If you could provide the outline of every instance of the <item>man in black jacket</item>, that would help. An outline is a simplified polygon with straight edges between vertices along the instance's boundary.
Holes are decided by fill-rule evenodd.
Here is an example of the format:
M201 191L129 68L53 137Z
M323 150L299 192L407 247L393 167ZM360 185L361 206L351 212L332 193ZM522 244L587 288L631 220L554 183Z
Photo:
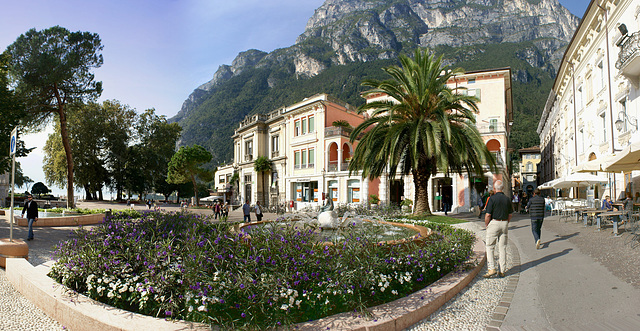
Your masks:
M527 205L527 209L530 215L531 225L536 247L536 249L540 249L541 245L541 229L545 214L545 200L540 195L540 189L535 189L533 197L529 200Z
M27 201L24 206L22 213L23 218L26 211L28 222L28 235L27 240L33 240L34 236L32 227L34 222L38 220L38 207L31 194L27 195Z

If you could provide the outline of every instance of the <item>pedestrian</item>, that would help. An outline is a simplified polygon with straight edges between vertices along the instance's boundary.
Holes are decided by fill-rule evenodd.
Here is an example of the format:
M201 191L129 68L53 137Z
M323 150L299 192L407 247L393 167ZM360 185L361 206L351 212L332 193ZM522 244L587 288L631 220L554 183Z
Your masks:
M521 198L520 197L521 204L521 208L520 213L522 214L526 214L527 210L526 208L528 204L529 197L526 192L523 192Z
M216 201L214 207L213 206L214 212L214 218L217 219L220 217L221 213L221 206L219 201Z
M514 212L518 212L519 208L519 197L518 192L515 192L513 195L512 200Z
M450 210L451 204L451 198L449 194L448 193L444 193L442 203L443 201L443 205L444 213L446 216L449 210Z
M541 230L542 224L544 219L546 206L545 199L540 196L541 192L537 187L533 193L534 195L529 201L527 205L527 209L530 215L532 232L534 237L535 245L536 249L541 249Z
M222 208L222 216L225 221L228 219L229 209L229 203L227 202L225 202L224 206Z
M508 225L512 216L513 208L510 200L503 192L504 185L502 180L497 180L494 184L495 193L488 200L485 207L486 243L487 264L488 270L484 277L489 278L497 273L499 277L504 277L506 269L506 249L508 237ZM495 258L494 253L496 244L498 248L499 260L499 272L496 268Z
M38 220L38 205L33 199L32 195L28 193L27 197L27 201L24 206L22 212L23 219L26 211L28 223L28 233L27 240L29 241L34 239L33 228L33 223Z
M246 222L251 222L250 214L251 208L249 204L249 201L247 200L242 207L244 218L243 220Z
M255 206L254 211L256 215L257 221L260 222L262 221L263 213L262 208L259 201L257 201Z

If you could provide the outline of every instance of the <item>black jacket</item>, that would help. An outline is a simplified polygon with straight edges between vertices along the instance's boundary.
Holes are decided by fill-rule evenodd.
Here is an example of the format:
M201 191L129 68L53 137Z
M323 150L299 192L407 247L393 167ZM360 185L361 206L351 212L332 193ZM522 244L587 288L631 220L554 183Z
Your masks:
M22 212L23 216L24 215L26 211L27 216L27 219L33 219L38 218L38 207L37 203L33 200L31 201L26 201Z
M545 213L545 199L538 195L534 195L528 202L527 206L530 216L531 219L544 219Z

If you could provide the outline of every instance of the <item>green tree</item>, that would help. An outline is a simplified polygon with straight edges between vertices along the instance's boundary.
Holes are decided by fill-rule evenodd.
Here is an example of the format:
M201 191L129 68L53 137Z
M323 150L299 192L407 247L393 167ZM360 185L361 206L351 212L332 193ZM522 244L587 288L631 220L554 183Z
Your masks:
M268 201L267 196L268 188L266 184L266 177L267 173L270 173L273 169L273 163L268 157L264 156L259 156L254 162L254 170L261 175L262 179L263 197L263 202L265 206L268 206Z
M416 204L414 212L430 214L428 194L428 181L437 171L461 173L465 171L479 174L483 173L483 164L487 163L495 170L495 161L485 145L476 127L474 114L478 111L476 98L462 94L446 85L447 81L455 75L463 72L461 69L452 70L447 66L442 66L442 56L437 59L424 51L416 50L414 59L404 56L400 57L401 66L390 66L382 69L392 78L386 81L368 80L363 81L363 85L373 88L363 94L366 96L384 92L395 101L379 101L366 104L359 108L360 113L372 110L372 116L359 125L351 134L350 140L353 144L362 136L354 152L353 158L349 165L350 172L361 170L363 178L368 177L372 179L382 176L387 168L392 178L398 172L403 175L413 174Z
M201 167L212 160L211 153L206 150L201 146L197 145L194 145L189 147L181 147L172 157L168 165L167 183L178 184L185 183L190 181L193 185L194 193L196 197L196 205L199 205L198 189L197 184L197 179L205 181L211 181L213 177L213 173L209 170Z
M46 194L51 192L51 191L45 184L41 182L38 182L34 184L31 189L31 193L40 196L43 194Z
M0 54L0 150L9 151L10 137L11 133L16 126L19 126L20 122L25 118L26 114L24 106L12 91L8 89L9 84L8 75L8 54ZM4 173L11 170L11 159L7 152L0 154L0 173ZM18 139L16 151L16 158L27 156L34 148L29 149L25 148L24 142L20 138L20 132L18 132ZM16 161L16 175L18 175L19 163ZM16 177L16 183L20 179Z
M50 121L51 117L56 115L60 123L60 133L67 163L67 191L68 205L72 208L74 203L73 176L74 165L71 146L67 129L67 111L66 106L70 103L91 98L96 98L102 93L102 83L95 81L91 69L100 67L104 61L100 52L103 48L99 35L87 32L72 32L60 26L57 26L40 31L33 29L18 37L16 41L5 50L9 57L9 76L16 87L15 91L25 104L33 127L41 127Z

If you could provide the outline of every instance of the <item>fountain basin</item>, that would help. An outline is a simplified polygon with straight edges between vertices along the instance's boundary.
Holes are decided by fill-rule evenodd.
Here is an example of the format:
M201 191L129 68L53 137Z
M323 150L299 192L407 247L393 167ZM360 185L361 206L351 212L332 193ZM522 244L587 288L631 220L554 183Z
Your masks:
M410 242L424 241L432 233L432 229L417 225L376 220L363 219L355 226L376 227L378 229L361 229L364 235L371 236L372 234L375 236L374 240L379 244L394 245L398 245ZM236 230L244 232L249 240L253 231L261 231L273 226L290 226L314 229L317 241L323 245L332 245L334 241L339 241L343 239L344 229L323 228L317 227L304 221L290 220L292 221L266 221L246 223L240 224Z
M33 225L37 227L45 227L68 226L89 225L93 225L102 223L106 214L75 215L65 215L59 214L62 216L56 217L39 217L37 221ZM19 226L28 226L28 220L19 216L14 216L16 224Z

